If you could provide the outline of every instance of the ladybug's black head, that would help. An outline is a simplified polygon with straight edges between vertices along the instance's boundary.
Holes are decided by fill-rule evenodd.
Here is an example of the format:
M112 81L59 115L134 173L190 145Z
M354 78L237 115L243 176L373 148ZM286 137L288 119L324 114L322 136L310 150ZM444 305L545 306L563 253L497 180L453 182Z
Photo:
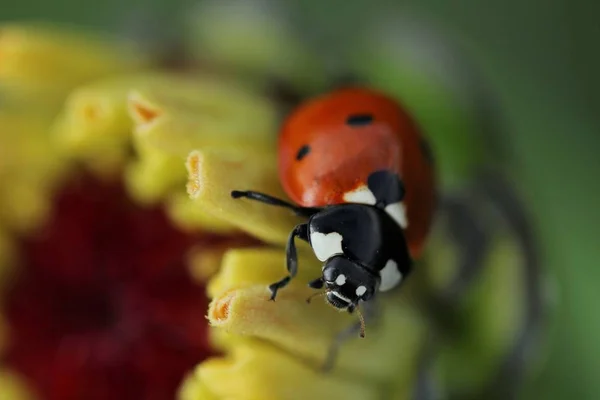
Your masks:
M371 273L359 264L350 260L343 255L333 257L327 261L323 269L323 277L314 281L309 285L314 288L319 288L325 285L327 293L326 296L329 303L336 308L353 310L357 306L359 301L366 301L370 299L376 291L379 284L379 278Z

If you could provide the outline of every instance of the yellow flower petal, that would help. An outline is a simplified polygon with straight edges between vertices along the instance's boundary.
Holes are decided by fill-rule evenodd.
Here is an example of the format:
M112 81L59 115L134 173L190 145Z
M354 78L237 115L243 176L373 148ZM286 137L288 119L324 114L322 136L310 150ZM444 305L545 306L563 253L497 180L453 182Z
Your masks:
M33 87L58 91L65 91L90 79L109 74L137 70L148 62L137 52L129 46L118 45L104 38L92 36L86 32L59 28L47 25L27 25L5 24L0 27L0 52L2 60L0 64L0 85L18 88L22 87L29 88Z
M5 400L34 400L38 398L29 388L29 386L19 375L0 366L0 399Z
M113 174L122 167L130 150L131 133L132 123L127 113L126 104L126 93L139 79L127 77L116 79L112 78L95 81L91 84L79 87L68 96L64 107L53 128L53 132L58 143L72 156L85 161L102 175Z
M228 249L215 247L208 248L205 246L201 246L198 248L192 248L189 252L187 259L188 268L192 277L198 282L205 283L219 272L224 255Z
M220 400L220 398L213 393L209 391L205 384L197 377L195 373L190 373L186 378L180 388L178 392L177 399L182 400Z
M27 182L26 180L14 179L6 179L0 187L0 219L6 224L16 230L23 232L29 232L36 227L41 225L46 219L50 213L51 207L50 191L39 187L35 186L34 182Z
M214 79L209 80L189 79L174 82L170 90L160 90L149 88L137 90L130 93L128 103L129 111L135 123L134 133L147 144L170 154L186 157L191 150L209 147L220 147L245 149L248 145L272 148L276 132L276 111L274 105L257 94L226 82Z
M66 165L66 161L55 147L47 134L47 128L49 121L48 115L31 113L26 109L19 112L11 113L0 112L0 220L10 228L22 232L26 232L42 223L48 214L50 206L50 194L59 181Z
M164 153L159 150L138 145L136 147L138 152L139 158L131 162L126 168L124 173L126 185L131 196L135 200L143 204L152 204L164 199L168 195L173 192L179 192L184 193L182 188L185 186L186 174L185 161L183 157L174 156Z
M314 369L322 365L335 335L357 321L357 317L335 311L322 300L315 299L309 306L304 300L315 291L307 287L307 282L321 275L319 263L309 252L308 246L299 251L299 274L287 287L279 292L275 302L268 301L269 294L267 286L285 276L285 252L281 249L246 248L230 250L225 254L221 270L209 281L208 291L213 300L209 307L208 318L214 330L211 336L214 345L226 351L237 348L252 337L267 341L288 353L308 362ZM401 387L412 386L427 333L425 321L421 320L404 295L394 295L381 299L381 319L367 325L366 339L352 338L343 346L336 364L337 374L341 376L353 376L369 382L378 382L383 387L393 380L397 387L394 393L398 396L406 391ZM402 340L397 340L400 333Z
M224 255L219 273L212 278L207 287L208 295L213 298L229 290L249 287L259 284L265 287L270 284L283 278L287 272L285 268L285 253L282 249L261 247L257 248L230 249ZM289 287L307 287L307 282L321 275L321 264L309 251L306 246L298 247L298 257L300 266L297 277L290 283Z
M196 373L197 379L219 398L226 399L253 400L293 400L320 399L333 398L365 400L380 398L380 394L374 386L350 380L344 380L336 376L325 374L308 366L300 361L268 345L255 341L236 346L231 355L224 359L214 359L206 361L197 368Z
M293 215L291 211L243 199L232 199L230 195L231 190L258 190L282 198L287 199L279 183L277 175L277 162L274 152L268 151L218 150L206 149L190 153L187 160L188 178L188 193L198 206L244 231L265 241L278 244L285 243L290 232L296 223L301 223L301 219Z
M168 214L172 220L176 223L179 228L192 231L201 228L208 231L223 234L231 234L239 231L235 226L221 219L216 215L212 214L190 199L188 195L184 192L175 193L168 198L166 206Z
M185 180L184 159L192 149L219 146L226 148L240 148L251 143L263 147L272 147L275 119L275 108L271 103L250 89L234 81L204 74L191 76L170 74L157 74L152 78L141 78L134 84L130 84L131 90L127 92L127 111L133 123L133 144L139 158L127 167L126 180L132 196L141 202L150 203L163 199L165 195L179 188ZM188 212L190 207L179 201L174 215L184 214L192 218L187 221L186 227L209 228L212 223L220 230L232 230L232 225L220 220L214 213Z
M275 302L268 301L269 293L265 285L258 285L247 288L231 290L214 299L210 306L208 315L211 325L239 335L256 337L272 342L278 347L303 359L310 359L314 368L322 365L335 335L357 321L357 317L338 312L322 301L315 300L309 306L305 301L310 290L296 287L287 287L279 292ZM384 382L390 379L405 379L408 385L413 377L425 337L425 325L405 303L395 298L380 302L381 320L367 326L366 339L355 338L350 340L343 346L336 364L336 370L353 373L353 375ZM401 333L402 341L397 339Z

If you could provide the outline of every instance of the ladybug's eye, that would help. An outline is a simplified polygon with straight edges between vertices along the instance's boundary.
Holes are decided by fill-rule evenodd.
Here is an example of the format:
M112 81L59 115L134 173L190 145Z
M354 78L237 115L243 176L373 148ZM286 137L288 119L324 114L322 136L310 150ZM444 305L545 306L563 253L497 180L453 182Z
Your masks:
M311 149L310 150L310 146L306 145L303 145L298 151L296 156L296 160L300 161L301 160L307 155L308 155Z
M374 119L372 114L364 113L360 114L353 114L347 117L346 122L347 125L354 126L362 126L370 124L373 120Z

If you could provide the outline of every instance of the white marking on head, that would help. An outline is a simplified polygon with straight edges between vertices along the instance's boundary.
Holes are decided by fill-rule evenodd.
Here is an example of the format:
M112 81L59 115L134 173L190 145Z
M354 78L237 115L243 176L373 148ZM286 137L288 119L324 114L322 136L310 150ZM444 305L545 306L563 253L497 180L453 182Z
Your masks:
M406 214L406 210L405 206L403 202L398 202L396 203L390 204L385 207L386 213L400 225L404 229L406 229L408 225L408 220Z
M363 185L352 191L346 192L343 197L344 201L350 203L356 203L374 205L376 204L376 199L374 195L370 189L367 186Z
M317 258L322 262L327 260L334 255L339 254L343 254L342 247L342 237L339 233L333 232L328 234L324 234L319 232L312 232L310 238L311 246Z
M361 296L365 294L367 292L367 288L366 287L361 285L356 288L356 292L355 292L357 296Z
M339 274L341 275L338 275L335 281L335 283L339 286L341 286L345 284L346 282L346 278L344 274Z
M330 292L335 296L344 301L349 303L353 302L348 298L347 298L339 293L335 291Z
M380 272L381 284L380 282L379 291L386 291L391 289L395 287L399 284L402 279L402 275L399 270L396 261L389 259L384 268Z

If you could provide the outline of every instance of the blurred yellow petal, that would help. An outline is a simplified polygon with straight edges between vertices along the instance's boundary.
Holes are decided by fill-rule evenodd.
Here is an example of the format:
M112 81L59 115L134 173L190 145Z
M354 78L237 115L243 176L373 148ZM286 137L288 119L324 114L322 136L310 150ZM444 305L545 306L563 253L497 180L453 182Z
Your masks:
M188 178L188 192L197 205L214 215L236 226L242 230L267 242L281 244L285 243L290 232L296 223L301 223L301 219L293 215L291 211L244 199L232 199L229 193L233 190L254 190L264 192L277 197L286 198L277 176L277 164L275 152L269 151L217 150L207 149L191 152L187 160Z
M287 287L279 292L275 302L269 301L269 293L265 284L241 289L233 289L215 298L210 306L208 315L211 325L239 335L255 337L269 341L290 353L305 359L311 359L314 368L323 364L328 350L336 334L357 321L357 317L338 312L321 300L306 305L305 300L310 292L308 288ZM336 364L336 369L383 382L393 378L397 380L402 379L409 384L415 372L426 334L425 325L407 305L395 298L380 302L381 319L375 323L368 325L365 339L356 338L350 340L343 346ZM316 321L328 321L320 324Z
M229 290L249 287L259 284L266 286L282 278L287 273L285 267L285 253L283 249L259 247L261 248L230 249L225 254L219 272L209 283L207 289L209 296L213 298ZM297 277L287 287L306 287L308 282L321 274L321 264L304 246L298 249L298 258L300 266Z
M124 172L125 181L129 192L133 199L143 204L150 204L155 203L163 199L170 193L180 191L185 186L186 176L185 159L182 157L173 156L152 148L144 148L137 146L139 158L136 160L131 161Z
M210 248L206 248L206 246L199 246L198 248L194 247L190 250L187 258L187 262L190 273L195 280L199 282L206 283L217 274L222 275L223 265L229 265L227 261L223 261L224 258L230 259L230 252L243 251L245 250L231 250L226 247L222 247L214 246ZM215 285L215 280L211 280L212 284Z
M195 373L192 373L185 379L178 392L177 399L182 400L220 400L220 398L213 393L209 391L205 384L199 379Z
M248 345L249 338L256 338L273 344L285 354L295 355L297 360L305 360L309 368L319 368L323 363L335 336L356 321L358 317L335 311L321 299L316 299L310 304L305 303L306 298L315 292L307 286L307 282L321 275L320 263L305 246L299 250L299 274L285 289L279 292L275 302L269 301L269 292L267 286L285 276L285 253L283 249L250 248L228 250L224 257L221 269L209 282L208 293L213 299L209 307L208 318L214 330L211 336L214 345L228 353L237 351L240 346L249 346L248 353L254 348L253 344ZM408 398L408 388L412 388L417 368L427 337L427 326L404 296L393 295L380 299L380 319L367 324L366 339L352 338L343 345L336 363L335 376L344 377L360 377L357 381L377 383L382 388L393 386L396 399ZM232 369L228 371L233 377L239 371Z
M192 249L188 257L188 268L193 279L198 282L206 282L211 278L219 271L225 249L209 249L201 248L197 250Z
M228 358L207 360L196 369L196 378L219 398L226 399L253 400L278 400L283 399L290 400L323 399L332 398L365 400L379 399L381 395L375 387L359 381L345 380L335 376L322 373L281 351L273 347L257 341L237 345Z
M47 216L51 205L50 195L60 179L66 166L66 161L47 135L47 127L50 120L44 115L22 110L20 112L10 113L0 112L0 182L0 220L12 229L22 232L27 232L42 223Z
M68 96L64 107L53 128L53 132L59 144L71 155L85 161L101 174L113 174L119 170L129 155L132 123L127 113L126 106L126 93L137 81L132 78L111 79L96 81L88 85L79 87Z
M140 89L130 93L128 103L129 111L135 123L134 132L144 142L167 153L186 157L192 149L211 147L221 147L246 149L248 145L273 148L276 131L276 111L273 104L255 93L241 89L234 85L214 79L210 80L188 79L190 80L174 81L169 90L152 88Z
M27 384L19 375L0 366L0 399L5 400L36 400L37 396L30 390Z
M166 203L167 211L172 221L176 223L179 228L192 231L199 229L222 234L231 234L239 231L235 226L221 219L207 211L196 202L190 199L188 194L184 192L175 193L168 198Z
M247 87L241 86L235 81L204 74L193 75L158 74L141 78L130 84L126 96L126 108L133 125L133 145L139 158L127 167L126 180L131 193L136 200L147 203L156 202L183 184L186 178L184 162L190 151L208 147L241 148L250 144L262 147L272 147L276 116L274 105ZM219 225L218 230L229 229L233 227L212 213L189 212L189 205L175 210L177 216L188 214L191 218L186 225L197 228L205 228L207 224ZM184 203L178 202L178 207Z
M60 28L49 25L35 24L24 25L12 24L5 24L0 27L0 85L19 88L22 86L26 88L35 87L41 90L47 88L58 91L67 89L96 77L135 70L144 66L147 62L134 48L123 44L123 40L113 42L109 39L90 35L85 31Z
M23 232L29 232L43 223L50 213L52 204L51 199L47 197L51 194L49 190L35 186L35 182L28 182L24 180L16 179L6 179L0 187L0 219L6 224L16 230Z

